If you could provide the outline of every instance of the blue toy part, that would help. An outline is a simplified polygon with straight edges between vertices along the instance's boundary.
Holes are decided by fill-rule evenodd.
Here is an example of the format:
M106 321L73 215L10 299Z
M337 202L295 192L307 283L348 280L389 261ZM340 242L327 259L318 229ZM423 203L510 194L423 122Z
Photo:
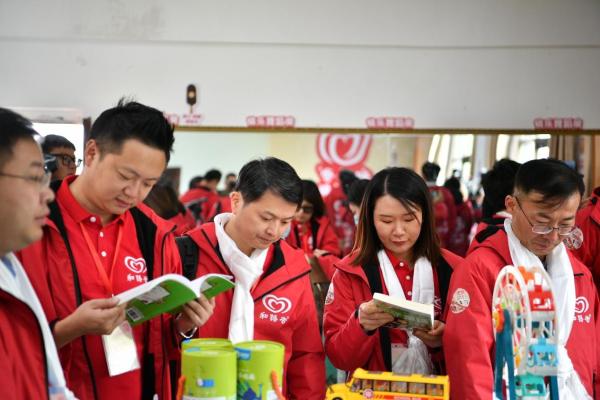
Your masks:
M548 342L545 337L539 337L536 343L531 343L528 348L529 354L527 362L528 370L535 375L546 376L556 376L558 372L558 363L557 348L556 344Z

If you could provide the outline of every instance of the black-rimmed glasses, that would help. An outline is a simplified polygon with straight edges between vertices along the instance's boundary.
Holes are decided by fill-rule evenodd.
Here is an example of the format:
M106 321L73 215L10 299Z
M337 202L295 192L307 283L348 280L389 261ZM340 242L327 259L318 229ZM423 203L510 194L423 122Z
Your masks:
M44 174L40 176L28 175L19 175L0 172L0 176L20 179L25 180L38 185L40 189L48 188L50 183L52 174L49 172L44 172Z
M549 234L556 229L560 236L567 236L571 234L576 227L577 226L567 226L553 227L545 225L533 224L525 213L517 196L515 199L519 208L527 221L531 227L533 233L541 235L545 235Z
M63 165L67 167L75 166L76 168L80 166L82 161L81 159L77 159L71 155L58 153L50 153L50 154L58 159L60 159Z

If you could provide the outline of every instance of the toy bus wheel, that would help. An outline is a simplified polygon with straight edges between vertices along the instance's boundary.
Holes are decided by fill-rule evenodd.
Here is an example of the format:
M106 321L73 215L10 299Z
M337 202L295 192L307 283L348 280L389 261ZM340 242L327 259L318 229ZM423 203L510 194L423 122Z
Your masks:
M343 400L343 399L339 397L336 397L331 400Z

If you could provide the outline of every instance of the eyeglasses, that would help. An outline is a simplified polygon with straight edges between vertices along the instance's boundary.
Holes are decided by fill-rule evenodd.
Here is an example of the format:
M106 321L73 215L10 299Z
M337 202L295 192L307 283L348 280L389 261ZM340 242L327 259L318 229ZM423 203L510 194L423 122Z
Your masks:
M50 153L51 155L56 157L56 158L61 160L62 164L67 167L75 166L76 168L80 166L82 161L81 159L77 159L74 157L67 154L63 154L57 153L56 154Z
M567 236L571 234L575 230L576 226L567 226L553 227L545 225L540 225L536 224L534 225L529 219L522 208L519 200L516 196L515 199L519 208L527 221L530 225L533 233L541 235L545 235L549 234L556 229L560 236Z
M50 183L52 174L47 171L43 175L39 176L27 175L18 175L0 172L0 176L15 178L24 180L38 185L39 189L43 189L48 188Z
M314 212L314 207L312 206L304 206L300 207L300 209L303 213L310 214Z

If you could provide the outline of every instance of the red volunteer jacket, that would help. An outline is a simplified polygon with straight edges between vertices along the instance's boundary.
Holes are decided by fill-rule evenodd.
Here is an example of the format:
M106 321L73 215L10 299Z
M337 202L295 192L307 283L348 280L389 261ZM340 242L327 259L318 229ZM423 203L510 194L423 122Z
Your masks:
M167 220L175 226L174 232L175 236L179 236L192 229L196 226L196 222L190 210L187 208L185 213L179 213L173 217Z
M180 201L195 214L196 219L202 223L210 220L211 213L215 204L219 201L219 195L207 188L201 187L189 190L180 197Z
M347 197L342 188L337 187L333 189L330 193L324 200L326 214L330 220L334 230L339 240L339 246L342 252L342 257L350 253L354 243L355 230L354 217L347 204Z
M336 264L337 270L334 275L325 304L324 321L325 345L326 353L333 365L337 368L348 371L352 371L360 367L365 369L379 371L389 370L384 359L384 354L380 332L389 328L381 328L370 334L365 333L359 323L357 310L361 303L370 301L373 297L367 276L361 266L352 265L353 253ZM434 275L436 292L442 295L435 300L443 303L447 289L449 278L455 265L461 262L461 258L446 250L442 250L442 257L449 268L442 268L434 265Z
M290 233L286 238L286 242L295 248L303 250L307 255L312 256L315 249L321 249L330 253L318 258L318 262L326 276L331 280L334 272L334 264L340 260L341 252L339 245L339 240L327 216L316 219L312 219L307 223L309 231L309 235L305 238L302 234L302 228L299 223L294 220L292 223Z
M456 206L456 211L457 213L455 226L452 235L450 236L448 249L462 257L466 256L469 245L469 234L474 223L474 214L470 201L466 201L461 204Z
M441 246L445 248L449 245L451 236L454 230L456 223L456 218L457 214L453 196L449 190L442 186L428 186L432 197L436 230L440 239Z
M583 233L583 243L581 247L574 251L575 255L590 269L597 288L600 288L600 186L594 190L593 194L586 207L582 208L578 213L576 219L576 223Z
M255 304L254 339L279 342L285 346L284 371L284 394L287 399L314 400L322 400L325 396L325 367L324 354L318 327L317 316L312 290L308 275L310 268L301 251L293 249L283 241L273 244L271 262L265 265L265 271L252 291ZM231 274L229 267L224 263L218 245L214 223L208 223L187 233L199 246L198 276L213 273ZM199 330L199 337L227 338L233 295L233 290L217 296L214 316Z
M49 399L48 390L48 375L44 340L38 319L32 309L26 304L10 294L0 289L0 371L0 399Z
M449 296L450 306L443 341L446 352L446 363L451 382L451 398L463 400L491 398L493 389L494 337L492 327L491 303L493 290L497 274L505 265L512 265L506 234L503 230L498 230L477 247L454 271L451 282ZM576 310L573 327L566 347L574 366L589 394L600 393L597 380L600 322L598 297L589 270L570 254L575 279L576 301Z
M172 225L156 215L151 209L142 203L101 228L99 235L95 230L100 226L96 218L79 206L68 189L68 185L74 178L63 181L57 193L57 202L63 218L76 267L74 271L67 248L55 223L49 219L42 239L20 252L19 256L43 307L50 326L74 312L78 305L90 299L107 297L106 290L83 237L80 227L73 217L87 224L89 236L98 242L98 249L103 246L110 250L111 243L102 243L116 225L121 225L122 239L114 268L112 283L115 295L128 288L140 285L148 279L146 265L151 260L144 260L136 234L136 221L145 221L144 229L149 233L154 230L154 248L147 251L153 255L153 277L169 273L181 273L181 261L172 233ZM165 314L133 329L141 369L112 377L108 374L101 337L97 335L86 335L75 340L59 349L59 354L68 386L80 400L113 400L115 396L121 395L130 398L140 398L144 389L144 399L157 392L161 400L170 398L169 361L178 359L178 338L174 330L172 318ZM139 220L134 220L133 213L135 209ZM67 211L62 203L68 204L71 210Z

